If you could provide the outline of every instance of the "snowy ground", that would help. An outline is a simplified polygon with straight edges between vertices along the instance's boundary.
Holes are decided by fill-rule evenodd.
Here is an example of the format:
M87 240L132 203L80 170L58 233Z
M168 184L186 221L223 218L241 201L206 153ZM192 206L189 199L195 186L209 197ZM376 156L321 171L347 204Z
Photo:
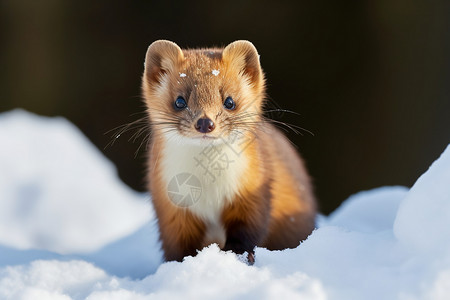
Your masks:
M62 118L45 118L18 110L0 114L0 299L210 299L246 298L252 299L450 299L450 146L440 157L417 181L411 189L403 187L386 187L359 193L351 197L331 215L320 219L320 227L303 243L295 249L271 252L264 249L257 249L255 266L248 266L231 253L224 253L214 245L201 251L198 256L186 258L183 263L172 262L162 264L153 212L147 196L133 192L118 179L114 167L82 134L78 129Z

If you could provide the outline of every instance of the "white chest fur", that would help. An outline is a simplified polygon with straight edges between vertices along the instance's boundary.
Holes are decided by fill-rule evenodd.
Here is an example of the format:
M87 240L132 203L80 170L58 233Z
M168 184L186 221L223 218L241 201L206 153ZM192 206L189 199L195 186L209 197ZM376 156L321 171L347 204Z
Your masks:
M192 141L186 138L168 138L162 160L163 178L167 184L177 176L184 173L191 175L200 181L199 190L192 205L186 207L199 217L205 220L215 221L216 217L221 213L224 205L227 201L231 201L240 188L241 181L241 177L245 169L247 162L245 155L239 152L235 146L222 141Z
M193 141L186 138L167 136L163 157L161 159L164 180L169 187L168 190L173 190L174 178L192 178L194 187L193 202L188 205L182 205L203 220L208 228L205 239L218 242L223 242L225 235L220 218L225 204L233 199L240 188L242 175L247 165L247 160L244 153L240 153L236 146L223 141L202 140ZM180 187L177 191L180 194L189 192L189 187L188 189Z

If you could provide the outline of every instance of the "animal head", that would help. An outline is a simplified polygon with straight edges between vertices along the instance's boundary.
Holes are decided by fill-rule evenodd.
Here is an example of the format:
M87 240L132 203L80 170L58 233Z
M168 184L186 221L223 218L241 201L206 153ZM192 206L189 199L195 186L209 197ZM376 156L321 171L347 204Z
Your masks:
M236 41L223 48L182 50L177 44L166 40L157 40L149 46L146 56L142 87L153 131L166 136L199 141L210 140L217 140L221 137L244 135L261 121L265 89L264 82L264 75L260 65L258 52L251 42L245 41Z

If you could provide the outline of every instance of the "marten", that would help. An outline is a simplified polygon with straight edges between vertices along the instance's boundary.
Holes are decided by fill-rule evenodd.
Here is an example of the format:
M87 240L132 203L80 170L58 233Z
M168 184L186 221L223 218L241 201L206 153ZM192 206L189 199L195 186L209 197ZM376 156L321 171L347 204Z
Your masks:
M177 44L166 40L159 40L152 43L147 50L142 84L143 96L146 104L150 129L148 168L148 184L157 219L162 247L166 261L182 261L185 256L193 256L204 247L216 242L223 251L230 250L237 254L247 253L248 264L254 263L254 250L256 246L274 250L297 247L315 228L316 204L309 176L302 160L288 139L264 116L265 95L265 80L257 50L251 42L242 40L232 42L224 48L214 48L182 50Z

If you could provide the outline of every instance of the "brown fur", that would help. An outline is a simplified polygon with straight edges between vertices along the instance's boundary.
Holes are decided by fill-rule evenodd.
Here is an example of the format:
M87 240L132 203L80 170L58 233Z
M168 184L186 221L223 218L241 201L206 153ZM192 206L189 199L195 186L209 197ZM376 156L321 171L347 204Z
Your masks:
M167 193L167 184L162 175L164 166L161 161L165 154L167 144L164 135L168 130L189 138L195 138L198 134L192 126L199 117L207 116L214 120L216 127L208 136L217 137L219 133L226 136L234 130L239 130L245 135L251 135L256 138L242 151L247 160L243 175L236 180L240 183L239 189L223 207L220 220L226 232L226 245L221 245L224 250L232 250L237 253L252 252L255 246L260 246L275 250L295 247L311 233L314 228L316 205L308 175L301 159L285 137L270 124L264 121L262 110L264 102L265 82L258 55L253 45L246 41L237 41L222 49L208 49L182 50L174 43L167 41L156 41L148 48L143 79L143 91L151 123L152 135L148 165L149 188L151 192L160 230L160 237L166 260L179 260L188 255L192 255L212 241L205 241L206 223L188 209L176 206L170 200ZM178 112L173 109L173 102L180 94L188 101L189 111ZM230 95L235 99L236 107L235 111L226 111L223 107L223 100ZM212 69L220 70L220 76L211 76ZM239 114L246 117L244 121L238 118ZM179 73L187 73L187 77L180 77Z

